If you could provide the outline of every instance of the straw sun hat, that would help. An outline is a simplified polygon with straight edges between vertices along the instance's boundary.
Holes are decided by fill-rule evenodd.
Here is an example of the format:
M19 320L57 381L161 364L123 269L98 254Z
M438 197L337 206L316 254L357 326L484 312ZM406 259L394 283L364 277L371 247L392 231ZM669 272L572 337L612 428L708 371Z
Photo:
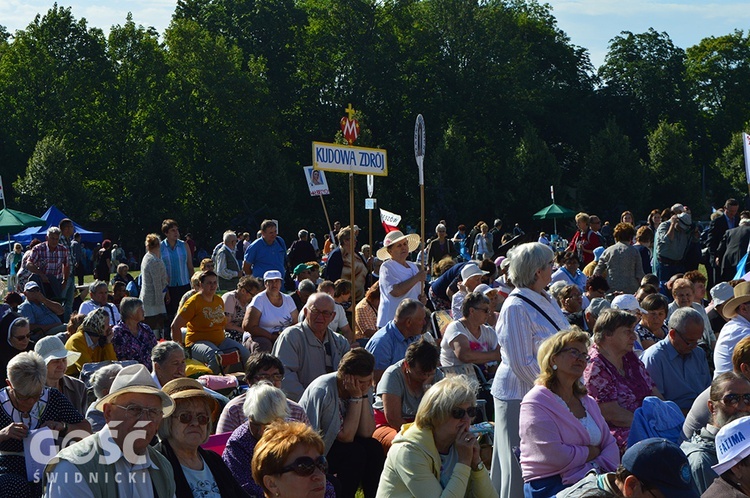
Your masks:
M383 243L383 248L379 249L376 254L379 259L386 260L391 258L388 248L393 245L405 240L409 241L408 242L409 253L415 251L419 246L421 241L419 235L413 234L404 235L401 231L397 230L386 233Z

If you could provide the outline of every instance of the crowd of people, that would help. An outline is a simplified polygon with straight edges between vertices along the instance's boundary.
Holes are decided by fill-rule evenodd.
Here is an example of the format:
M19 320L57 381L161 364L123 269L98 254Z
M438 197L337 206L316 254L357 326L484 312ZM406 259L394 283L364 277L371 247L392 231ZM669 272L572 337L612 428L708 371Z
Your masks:
M750 414L750 278L744 279L744 259L750 239L750 214L731 198L715 215L703 238L686 205L653 211L639 227L629 211L611 228L592 215L579 213L569 243L524 234L518 225L505 234L502 221L477 223L469 232L462 224L452 238L443 220L422 251L419 236L390 230L377 249L358 244L359 228L336 225L321 248L306 229L288 248L273 220L264 220L255 240L228 229L209 257L194 260L195 245L182 239L177 221L164 219L161 234L147 234L138 277L130 276L122 247L101 247L90 286L75 283L79 265L72 222L65 220L47 231L47 240L10 253L14 286L0 312L0 332L6 339L0 358L7 385L0 394L0 496L315 497L319 498L468 496L479 498L618 496L694 497L749 496ZM46 459L38 450L48 444Z

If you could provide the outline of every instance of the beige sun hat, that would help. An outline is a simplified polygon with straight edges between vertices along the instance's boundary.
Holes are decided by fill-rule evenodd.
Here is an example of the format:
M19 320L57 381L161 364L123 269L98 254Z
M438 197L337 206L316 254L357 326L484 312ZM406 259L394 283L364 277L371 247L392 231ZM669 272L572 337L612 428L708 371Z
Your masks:
M111 386L109 394L103 398L97 403L95 408L102 412L105 404L111 403L114 398L122 394L129 393L134 393L149 394L159 396L162 401L163 416L168 417L174 410L175 404L171 397L158 388L154 380L149 372L143 364L135 364L124 367L116 376Z
M168 395L174 400L180 399L199 398L203 398L209 401L209 405L211 408L212 416L215 416L218 409L218 404L215 398L207 392L199 381L188 377L184 377L171 380L162 387L162 391Z
M733 288L734 297L725 302L722 314L726 320L730 320L737 314L736 311L739 305L750 302L750 282L742 282Z
M404 240L408 240L409 253L415 251L419 246L421 241L419 235L413 234L404 235L401 231L398 230L387 233L384 239L382 248L378 250L376 254L378 258L384 261L391 258L391 256L387 249L392 245L396 244Z

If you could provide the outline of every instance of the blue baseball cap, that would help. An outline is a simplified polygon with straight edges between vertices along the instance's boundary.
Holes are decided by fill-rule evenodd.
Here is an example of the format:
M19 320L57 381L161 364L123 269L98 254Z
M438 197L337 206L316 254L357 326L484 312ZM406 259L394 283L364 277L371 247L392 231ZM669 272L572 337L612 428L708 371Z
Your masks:
M660 438L650 438L641 441L630 447L622 457L622 465L641 482L644 486L659 489L666 498L700 498L693 481L690 467L687 458L678 445L666 439Z

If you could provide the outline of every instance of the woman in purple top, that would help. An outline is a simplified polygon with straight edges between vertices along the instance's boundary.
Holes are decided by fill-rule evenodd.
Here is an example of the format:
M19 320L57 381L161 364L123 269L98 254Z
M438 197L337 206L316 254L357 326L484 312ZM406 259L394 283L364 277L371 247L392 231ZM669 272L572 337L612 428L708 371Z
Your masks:
M283 420L288 417L287 398L281 390L265 382L250 386L242 409L249 420L235 429L227 442L222 458L241 487L253 498L264 498L263 488L253 479L250 463L253 457L255 447L262 436L266 427L275 421ZM330 482L326 482L325 498L335 498L334 489Z
M151 351L158 341L150 327L143 322L145 313L142 301L138 298L126 297L121 301L121 321L113 329L112 345L119 360L133 359L144 365L150 370L152 369Z
M640 359L632 352L636 337L634 328L639 319L634 315L620 310L608 309L601 313L594 327L594 343L589 350L590 360L584 374L584 381L590 396L596 400L612 434L615 438L622 454L626 448L634 411L641 406L645 396L656 396L663 399Z

